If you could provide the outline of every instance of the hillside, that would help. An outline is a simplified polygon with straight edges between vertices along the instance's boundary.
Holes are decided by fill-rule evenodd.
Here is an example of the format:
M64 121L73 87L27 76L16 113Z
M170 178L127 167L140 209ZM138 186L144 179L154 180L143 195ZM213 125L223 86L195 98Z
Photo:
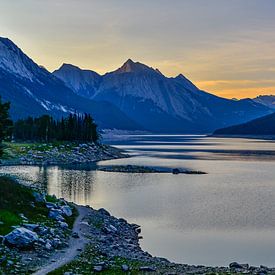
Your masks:
M213 135L275 135L275 113L268 115L245 123L229 127L220 129L214 131Z

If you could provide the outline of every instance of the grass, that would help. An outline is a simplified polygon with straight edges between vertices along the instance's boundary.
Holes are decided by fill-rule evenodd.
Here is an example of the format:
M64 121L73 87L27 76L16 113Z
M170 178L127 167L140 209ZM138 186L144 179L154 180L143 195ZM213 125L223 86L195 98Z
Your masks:
M96 262L100 262L104 261L104 262L108 263L108 259L97 252L95 248L91 245L87 245L85 250L78 258L67 264L49 273L48 275L62 275L66 272L72 272L84 275L96 274L99 272L94 272L93 268L96 264ZM128 265L131 269L131 274L141 274L139 271L139 267L143 265L144 263L138 261L130 260L120 257L113 258L114 264L101 272L99 274L125 274L120 267L124 264Z
M3 145L4 152L3 157L4 160L8 160L13 159L27 155L29 151L34 151L39 154L40 153L51 150L54 148L58 148L59 152L64 152L71 151L74 147L78 146L79 143L75 142L62 142L57 141L55 142L48 143L30 142L31 143L23 142L4 142Z
M0 176L0 219L2 222L0 225L0 236L8 233L12 230L12 226L21 224L23 220L20 216L22 214L28 218L29 222L35 223L38 222L49 223L53 222L47 218L48 214L48 209L41 203L36 203L34 208L34 199L33 192L31 189L21 185L11 178L6 176Z
M12 230L12 226L20 225L23 221L21 214L22 214L28 219L28 223L38 223L43 224L47 226L51 226L56 222L48 217L49 210L46 207L44 203L37 203L34 198L32 189L21 185L15 180L9 177L5 176L1 176L0 179L0 235L4 235L8 233ZM73 207L73 215L70 217L66 217L66 221L71 229L75 220L78 214L76 208ZM53 196L46 195L47 201L55 202L59 201Z

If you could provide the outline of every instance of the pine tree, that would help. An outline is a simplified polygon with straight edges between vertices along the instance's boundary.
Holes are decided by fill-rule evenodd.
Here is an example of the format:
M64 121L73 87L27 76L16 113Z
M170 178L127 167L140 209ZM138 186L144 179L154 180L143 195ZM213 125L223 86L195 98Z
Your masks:
M2 142L11 138L12 132L12 122L9 116L10 103L2 103L1 96L0 99L0 155L1 157L3 153L3 149Z

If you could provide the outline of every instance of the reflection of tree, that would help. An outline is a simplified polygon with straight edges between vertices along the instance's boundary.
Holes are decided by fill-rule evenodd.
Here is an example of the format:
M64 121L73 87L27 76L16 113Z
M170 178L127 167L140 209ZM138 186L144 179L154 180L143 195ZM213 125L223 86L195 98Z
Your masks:
M45 192L49 191L47 190L48 176L48 171L47 167L40 166L36 173L36 177L38 182L39 182L39 186L41 191Z
M95 181L95 171L79 170L70 170L59 168L58 171L58 183L48 183L51 184L57 184L61 195L63 197L70 201L73 201L80 204L87 204L90 200L91 193L93 190L93 185Z

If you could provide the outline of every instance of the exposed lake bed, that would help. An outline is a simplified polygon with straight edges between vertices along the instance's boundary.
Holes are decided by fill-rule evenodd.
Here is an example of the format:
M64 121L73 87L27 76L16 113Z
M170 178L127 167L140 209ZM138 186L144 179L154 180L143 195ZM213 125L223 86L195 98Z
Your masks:
M167 167L172 168L183 167L191 170L208 172L204 175L166 174L142 173L138 175L133 173L106 172L89 169L63 168L56 166L48 167L26 166L1 167L1 171L19 176L40 183L49 193L83 205L88 204L96 208L104 207L112 212L116 216L123 217L130 221L141 225L143 239L141 243L142 248L154 255L165 257L173 261L191 264L218 265L227 265L231 262L236 261L247 263L251 265L262 265L274 266L275 237L274 200L275 190L274 179L275 175L274 166L275 143L261 140L229 139L206 138L199 136L135 136L121 142L117 141L113 144L126 151L133 157L125 159L119 159L100 162L97 165L111 165L122 166L129 165Z

